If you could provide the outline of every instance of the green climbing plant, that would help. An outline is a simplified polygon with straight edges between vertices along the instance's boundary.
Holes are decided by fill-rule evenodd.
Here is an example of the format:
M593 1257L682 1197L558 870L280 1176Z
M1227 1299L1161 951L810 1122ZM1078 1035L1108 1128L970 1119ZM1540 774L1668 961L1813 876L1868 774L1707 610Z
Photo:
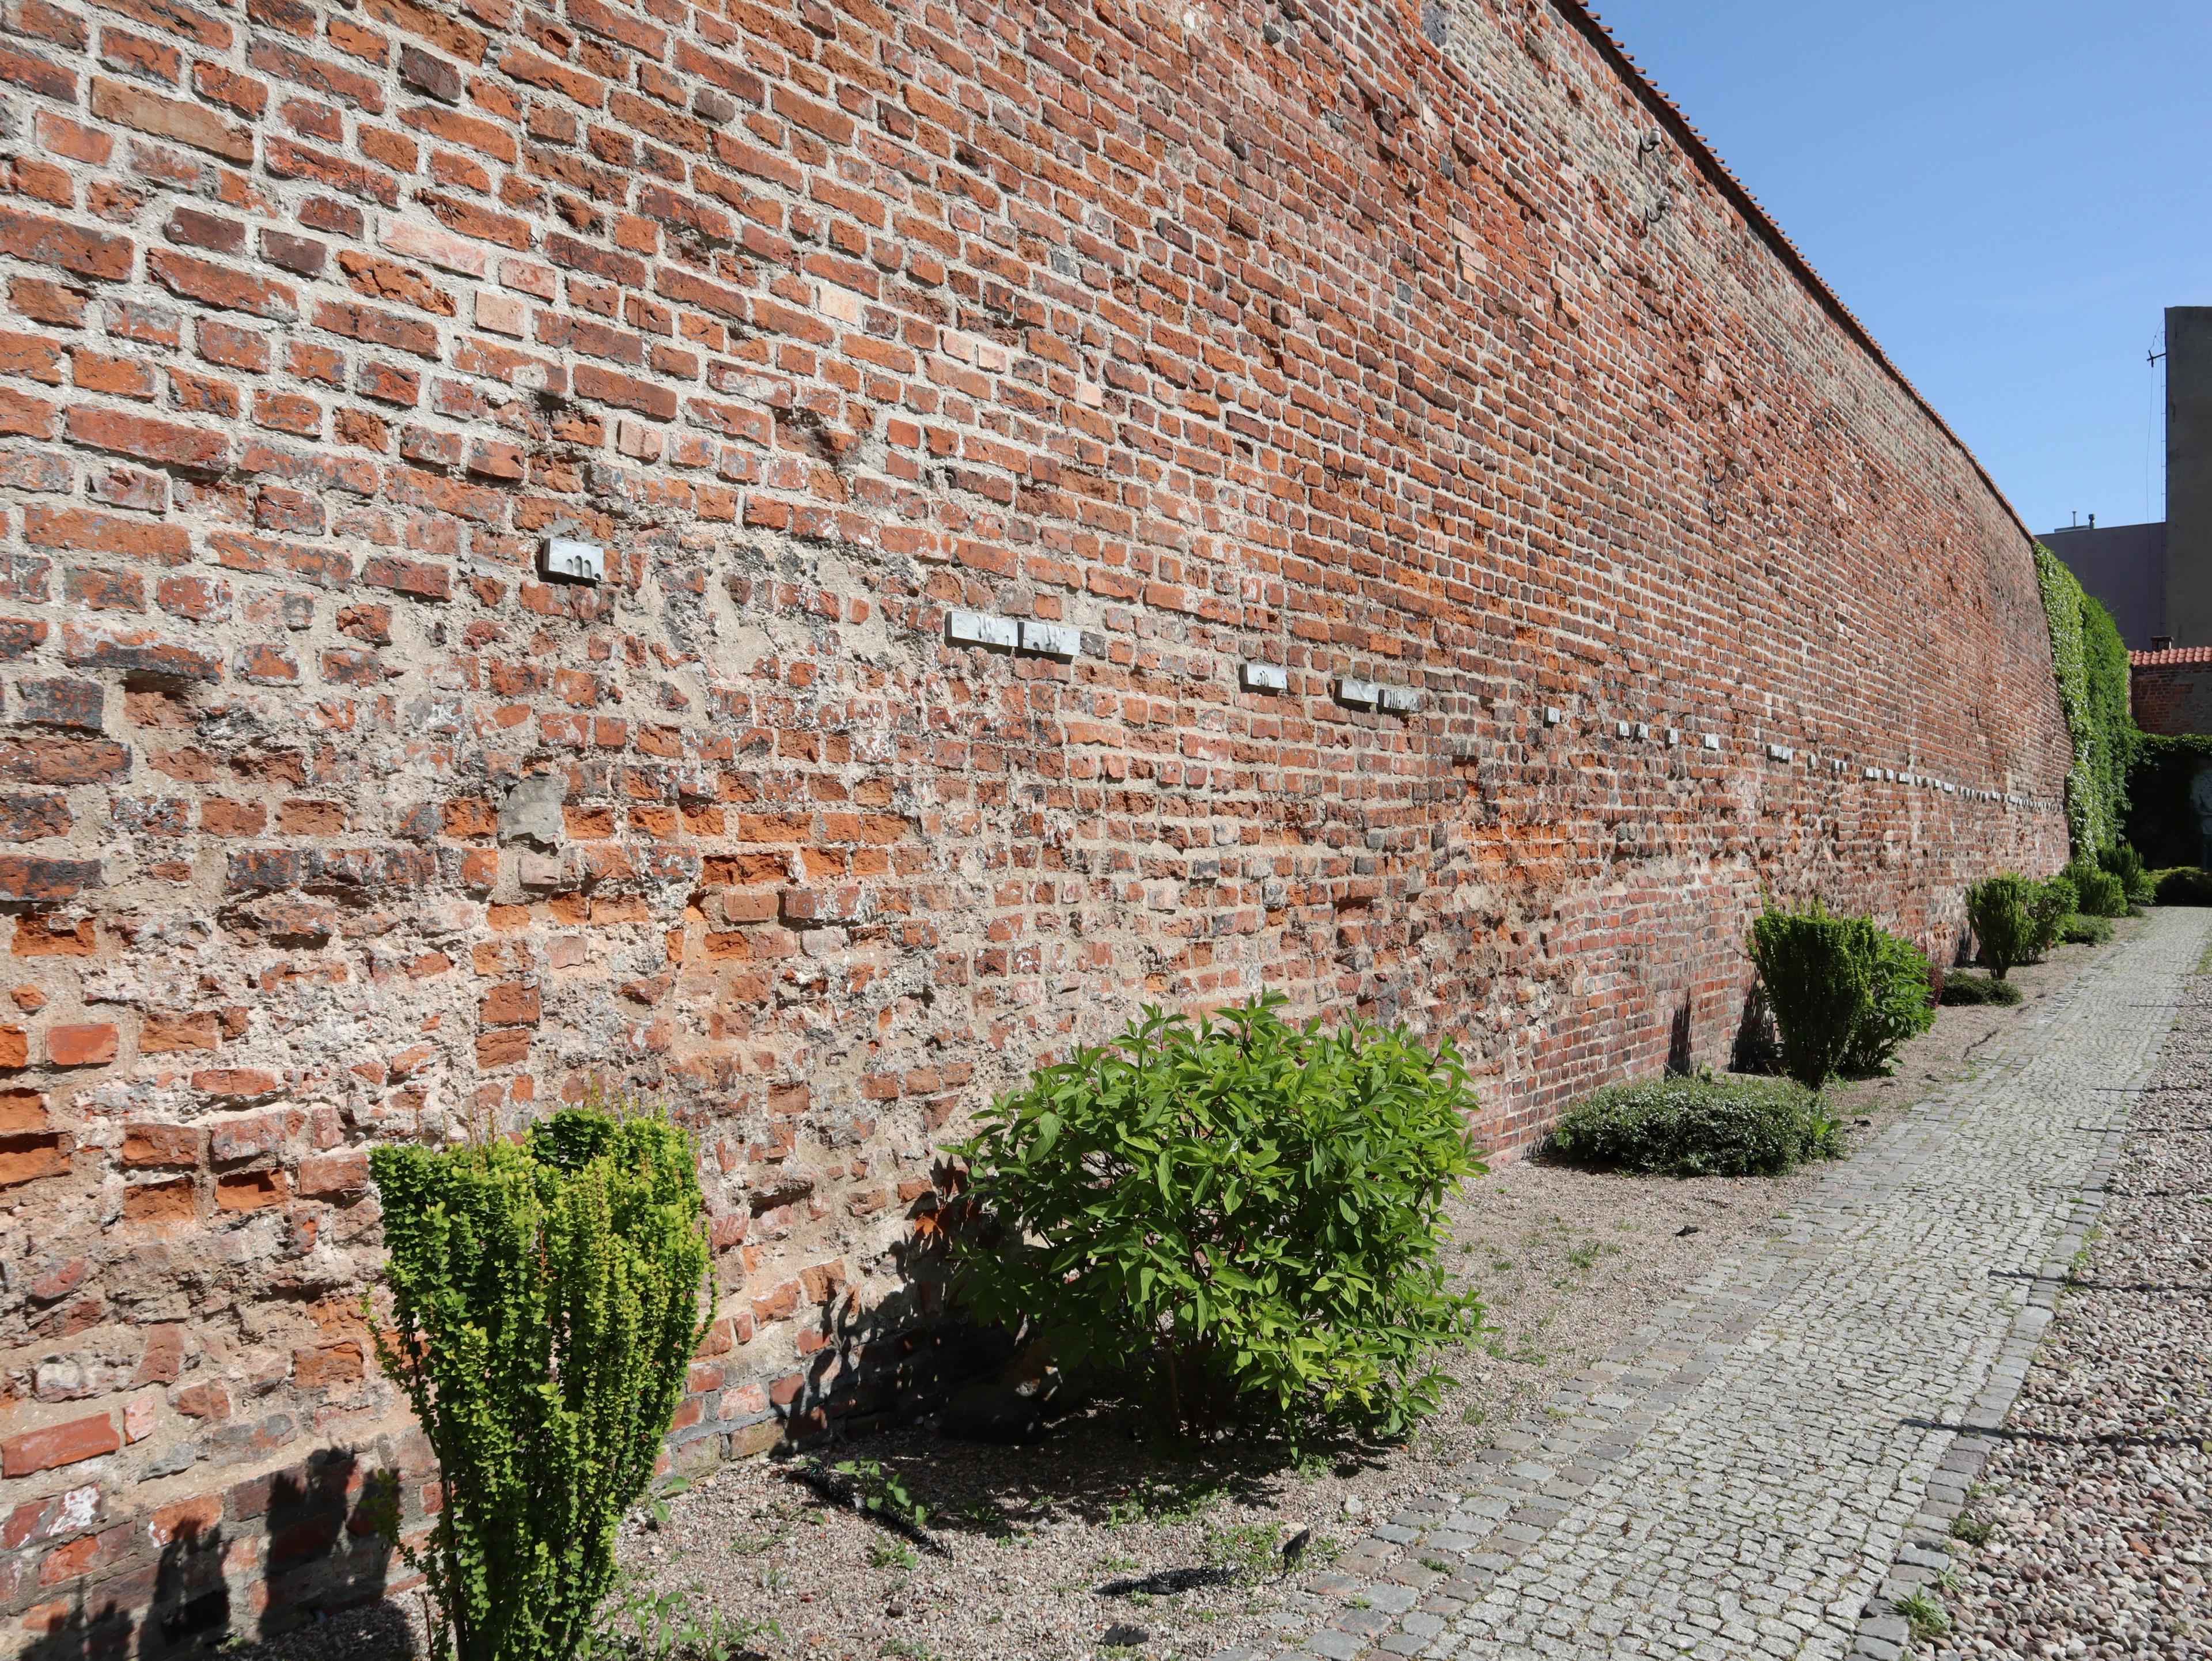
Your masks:
M379 1361L404 1390L440 1461L441 1505L425 1547L411 1553L445 1628L434 1641L460 1661L567 1661L586 1646L599 1605L615 1582L615 1530L625 1510L647 1487L700 1334L708 1255L694 1156L686 1135L655 1113L562 1110L518 1145L498 1140L436 1151L409 1145L372 1153L389 1252L390 1320L373 1326Z
M2055 677L2075 755L2067 779L2067 809L2074 852L2087 858L2121 839L2127 814L2130 769L2139 738L2130 711L2128 655L2116 626L2104 607L2084 592L2077 580L2050 551L2038 544L2034 561L2051 638Z

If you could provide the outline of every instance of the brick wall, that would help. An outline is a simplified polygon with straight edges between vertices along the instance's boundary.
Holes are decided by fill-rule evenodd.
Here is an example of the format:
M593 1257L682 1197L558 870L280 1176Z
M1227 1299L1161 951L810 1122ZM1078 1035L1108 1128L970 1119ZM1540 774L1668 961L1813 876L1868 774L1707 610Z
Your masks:
M1763 891L1868 907L1945 951L1972 876L2061 861L2065 743L2025 533L1983 475L1668 111L1562 0L1344 8L570 0L543 9L499 0L0 0L0 876L13 980L2 991L0 1608L11 1645L54 1657L259 1632L384 1585L387 1565L345 1520L370 1471L398 1467L420 1516L423 1450L366 1360L356 1306L379 1238L364 1152L380 1139L511 1129L596 1080L661 1094L701 1133L722 1303L674 1440L684 1460L883 1418L900 1390L950 1369L907 1259L939 1141L969 1104L1151 1001L1187 1006L1257 992L1456 1034L1475 1059L1493 1147L1523 1145L1566 1098L1668 1058L1725 1062L1747 990L1741 937ZM950 645L952 609L1075 627L1073 659ZM605 545L604 585L544 581L535 562L552 533ZM1346 705L1341 677L1414 692L1410 711ZM1243 691L1243 661L1282 666L1284 691Z
M2212 648L2185 648L2130 653L2130 699L2135 722L2145 732L2172 736L2212 733Z

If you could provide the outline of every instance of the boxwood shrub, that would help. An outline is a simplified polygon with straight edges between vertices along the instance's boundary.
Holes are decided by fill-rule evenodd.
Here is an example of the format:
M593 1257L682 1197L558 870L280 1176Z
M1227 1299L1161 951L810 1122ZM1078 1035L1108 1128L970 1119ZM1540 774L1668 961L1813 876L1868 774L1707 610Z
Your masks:
M1776 1175L1812 1159L1834 1157L1843 1151L1839 1122L1827 1115L1817 1093L1788 1080L1706 1074L1672 1077L1605 1088L1565 1111L1547 1141L1547 1153L1568 1163L1597 1168L1682 1176Z

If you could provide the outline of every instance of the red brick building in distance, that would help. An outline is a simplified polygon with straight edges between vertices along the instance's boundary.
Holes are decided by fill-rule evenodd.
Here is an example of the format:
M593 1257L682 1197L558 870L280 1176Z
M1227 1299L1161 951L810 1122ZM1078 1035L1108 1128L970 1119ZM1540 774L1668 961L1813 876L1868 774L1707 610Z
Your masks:
M1150 1001L1188 1007L1258 993L1455 1036L1480 1074L1490 1146L1523 1146L1577 1093L1680 1059L1725 1062L1745 1004L1745 924L1765 895L1824 895L1951 951L1970 879L2062 862L2068 750L2026 531L1973 460L1685 123L1574 0L1292 0L1249 7L1043 0L6 0L0 21L0 836L10 981L1 1034L0 1621L17 1652L154 1655L377 1593L386 1553L348 1519L369 1472L396 1469L419 1522L428 1463L360 1326L380 1235L365 1155L380 1140L509 1131L598 1080L664 1098L700 1135L720 1302L671 1449L690 1463L881 1422L960 1364L908 1260L944 1140L972 1104ZM603 551L599 581L545 563L555 537Z
M2212 647L2165 648L2130 653L2130 702L2136 725L2145 732L2167 735L2212 733Z

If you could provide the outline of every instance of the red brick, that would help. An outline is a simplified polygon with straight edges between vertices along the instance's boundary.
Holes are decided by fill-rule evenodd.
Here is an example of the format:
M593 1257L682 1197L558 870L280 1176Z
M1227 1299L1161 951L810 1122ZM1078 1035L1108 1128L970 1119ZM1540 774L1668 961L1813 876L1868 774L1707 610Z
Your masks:
M102 1066L115 1060L118 1046L118 1031L112 1024L96 1023L58 1025L47 1030L46 1043L48 1062L56 1067Z
M228 123L204 105L165 98L145 88L96 76L93 78L89 108L95 118L182 143L239 164L252 162L255 153L251 130Z
M126 1123L121 1156L122 1164L133 1168L197 1168L205 1161L206 1133L196 1128L154 1123Z
M0 1442L0 1474L10 1479L63 1467L118 1451L122 1442L111 1415L104 1413L78 1418L50 1427L18 1434Z
M78 228L58 221L0 207L0 252L34 263L52 265L90 278L118 282L129 276L134 247L129 238Z
M349 1199L368 1192L370 1178L367 1154L356 1149L303 1158L299 1164L297 1190L303 1198Z
M25 539L35 545L133 556L167 563L189 556L190 535L182 526L158 520L33 504L26 508L23 524Z
M65 420L69 435L78 441L151 463L215 470L227 465L230 453L229 441L219 432L180 426L147 417L80 405L70 409Z
M276 319L290 319L297 315L297 294L290 286L167 249L154 248L148 252L148 275L177 296L210 306Z

